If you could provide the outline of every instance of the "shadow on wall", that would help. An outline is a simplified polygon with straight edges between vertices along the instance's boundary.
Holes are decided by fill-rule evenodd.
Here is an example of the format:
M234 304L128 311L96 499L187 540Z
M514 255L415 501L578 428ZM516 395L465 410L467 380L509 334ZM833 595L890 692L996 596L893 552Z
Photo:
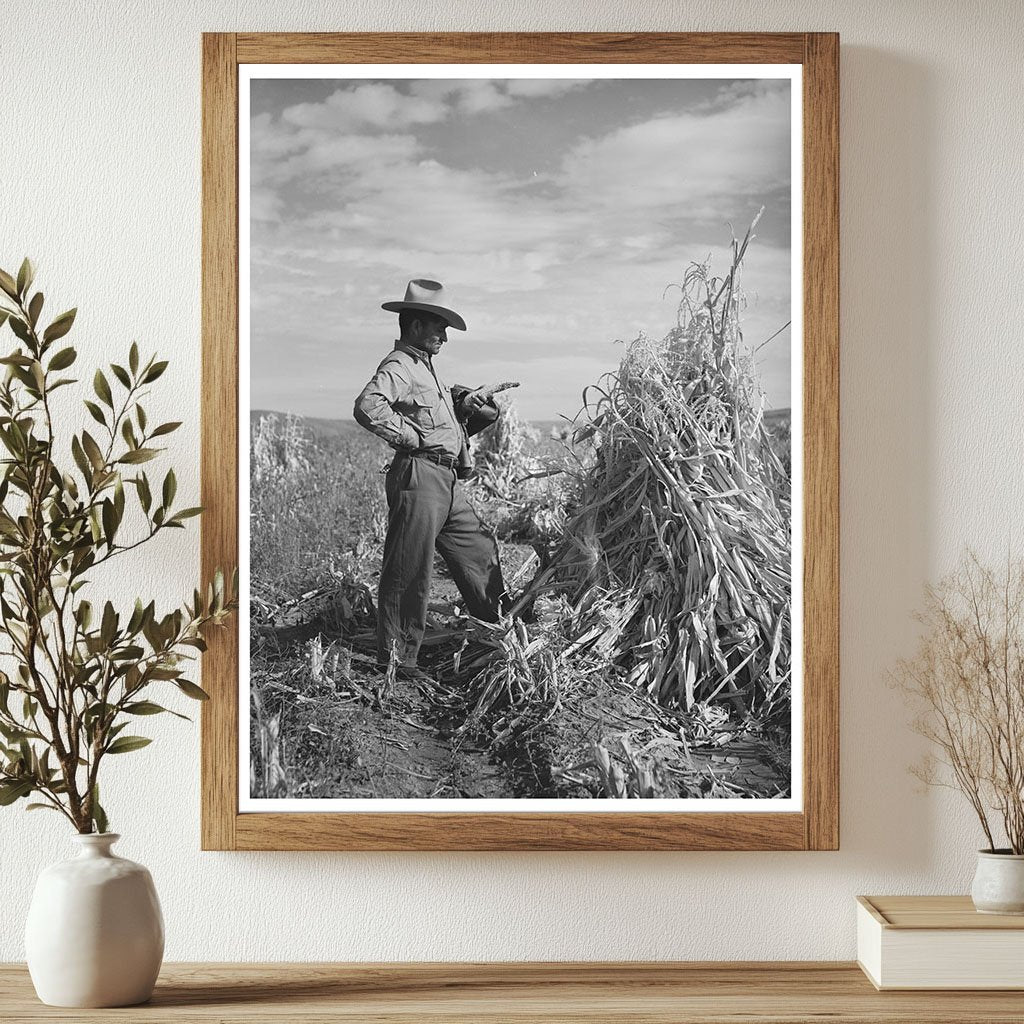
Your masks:
M929 498L936 455L931 449L934 391L931 345L934 330L935 266L942 254L934 252L934 71L881 50L852 46L842 48L841 151L841 632L842 744L841 849L866 869L925 872L934 843L927 802L906 767L922 753L922 741L908 729L910 712L887 678L897 658L911 652L915 631L911 611L920 605L922 582L930 576L933 527Z

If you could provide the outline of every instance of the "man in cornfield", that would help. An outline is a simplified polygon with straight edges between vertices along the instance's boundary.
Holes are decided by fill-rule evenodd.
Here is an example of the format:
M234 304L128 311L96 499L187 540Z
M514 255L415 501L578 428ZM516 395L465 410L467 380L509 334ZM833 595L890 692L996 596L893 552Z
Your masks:
M505 594L496 541L487 534L457 481L473 473L467 437L496 422L500 412L492 396L460 386L446 388L438 378L432 361L447 340L447 328L466 330L464 319L448 307L444 291L438 282L420 279L409 281L404 300L383 302L382 309L399 313L399 338L354 403L355 420L396 450L385 479L388 521L378 595L377 648L382 665L395 656L400 667L414 670L424 634L435 550L442 554L470 614L485 621L497 621Z

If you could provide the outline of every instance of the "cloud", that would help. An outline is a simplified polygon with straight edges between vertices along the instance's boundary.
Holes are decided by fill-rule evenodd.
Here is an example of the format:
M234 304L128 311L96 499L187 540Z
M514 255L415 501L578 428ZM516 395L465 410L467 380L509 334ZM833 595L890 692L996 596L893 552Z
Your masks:
M597 138L585 140L567 154L562 167L562 185L590 208L630 215L638 209L663 208L705 218L725 213L738 196L755 196L789 182L789 95L774 91L743 95L740 100L715 115L689 113L662 116L619 128Z
M430 79L417 81L411 85L410 91L413 96L435 100L444 100L448 102L448 114L453 115L471 115L491 112L511 107L521 100L531 100L544 97L554 97L589 84L587 79L562 79L526 78L520 79Z
M262 222L280 222L283 206L283 201L280 195L272 189L256 187L252 189L250 195L250 217L253 221Z
M385 238L399 238L406 247L449 253L457 252L483 254L511 247L537 253L554 239L568 240L574 225L559 217L548 201L519 199L512 204L505 196L509 182L501 175L451 168L432 160L400 165L382 166L353 183L352 195L360 197L329 219L345 229L361 222Z
M271 165L276 160L300 149L307 143L308 137L294 131L292 127L276 119L268 111L252 116L250 123L250 152L253 170L257 171Z
M437 122L449 115L444 102L419 95L409 95L388 84L371 82L338 89L321 102L297 104L287 108L280 115L284 123L302 128L328 129L334 131L362 130L368 127L394 129Z
M369 135L317 133L308 137L306 146L273 164L261 178L283 185L299 179L319 176L325 174L335 177L361 173L371 177L376 166L401 165L418 154L419 144L413 135Z
M510 79L505 83L506 91L510 96L522 98L553 97L592 84L593 80L561 78L554 79L536 78L525 78L521 79Z
M282 125L300 129L314 129L343 132L383 129L392 132L411 127L435 124L457 116L489 113L509 107L523 100L556 96L588 84L584 79L519 79L503 80L481 79L424 79L411 82L404 90L385 82L365 82L340 88L321 101L296 104L284 109L279 117ZM253 120L254 128L266 129L268 115L262 114Z
M463 80L426 80L415 83L412 88L413 95L440 99L447 102L445 108L448 115L472 115L496 111L512 105L514 101L498 81L484 79L467 79Z
M728 220L740 230L767 195L786 196L789 179L789 90L742 83L684 111L659 112L653 105L631 122L578 140L566 122L564 152L551 148L546 174L474 166L471 141L464 146L458 167L435 155L439 121L522 105L522 118L564 116L547 99L584 84L567 80L423 80L398 86L369 83L332 93L333 103L290 106L279 120L263 114L253 120L251 292L254 337L259 354L274 350L270 374L303 374L310 396L359 386L395 333L395 317L379 309L382 301L400 296L409 277L424 276L444 280L471 330L446 352L471 379L522 375L524 410L535 419L575 411L580 390L622 355L614 339L631 339L642 329L660 337L675 322L675 297L662 298L665 286L680 279L687 263L712 253L717 274L728 266ZM750 343L762 341L789 319L789 249L757 241L748 256L744 281L752 299L743 320ZM788 345L775 342L764 353L765 380L771 382L775 405L788 405ZM308 357L290 371L281 355L299 345ZM595 89L593 103L602 105L606 94ZM395 113L407 102L416 113ZM323 392L324 378L338 382Z
M790 95L791 85L788 79L738 79L721 84L712 98L701 104L697 105L696 110L704 112L718 112L750 97L776 96L788 105Z

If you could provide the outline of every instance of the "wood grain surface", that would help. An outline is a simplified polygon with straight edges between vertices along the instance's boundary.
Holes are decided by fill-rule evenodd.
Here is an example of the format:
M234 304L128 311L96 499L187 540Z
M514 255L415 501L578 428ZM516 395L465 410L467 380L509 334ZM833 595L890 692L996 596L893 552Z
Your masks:
M863 896L856 898L883 927L901 930L943 930L1024 931L1024 915L979 913L975 908L971 896Z
M237 34L238 63L675 63L799 63L804 59L806 35L800 33L535 33L276 33Z
M643 813L457 814L238 813L238 626L215 639L203 660L203 681L213 698L202 710L202 844L204 849L293 850L824 850L839 847L838 713L839 422L838 359L838 35L826 33L622 34L453 34L207 34L203 40L203 365L202 433L203 573L208 579L215 566L234 566L238 555L238 323L237 68L239 63L588 63L802 63L804 80L804 527L803 812L647 814Z
M150 1004L118 1010L63 1010L38 1003L23 965L0 965L0 1018L7 1024L44 1021L129 1022L133 1024L272 1021L281 1024L324 1024L330 1022L502 1024L539 1022L632 1024L723 1024L729 1022L788 1024L981 1024L1018 1024L1024 1017L1024 992L877 992L854 963L729 963L443 964L166 964Z
M202 156L202 340L201 461L201 503L206 512L201 518L201 569L204 588L219 566L229 573L238 563L238 324L237 70L234 35L208 34L203 36ZM235 846L234 825L238 803L238 627L235 619L227 630L210 631L208 651L203 656L203 684L211 696L201 715L202 848L231 849Z
M239 849L284 850L322 849L381 850L543 851L617 849L646 851L747 849L798 850L806 848L804 815L760 813L659 814L635 812L606 813L458 814L440 812L431 814L315 814L309 813L239 814L234 825Z
M807 829L806 849L833 850L839 847L839 226L839 37L834 34L808 34L803 68L804 130L804 296L803 451L804 553L803 682L804 718L804 791Z

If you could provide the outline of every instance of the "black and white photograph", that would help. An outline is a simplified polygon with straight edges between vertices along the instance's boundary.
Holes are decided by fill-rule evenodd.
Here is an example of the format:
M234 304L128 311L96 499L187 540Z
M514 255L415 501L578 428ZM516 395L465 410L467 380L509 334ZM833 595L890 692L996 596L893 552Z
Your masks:
M239 84L240 453L240 810L654 810L798 810L801 805L801 263L800 68L784 65L317 66L250 66Z

